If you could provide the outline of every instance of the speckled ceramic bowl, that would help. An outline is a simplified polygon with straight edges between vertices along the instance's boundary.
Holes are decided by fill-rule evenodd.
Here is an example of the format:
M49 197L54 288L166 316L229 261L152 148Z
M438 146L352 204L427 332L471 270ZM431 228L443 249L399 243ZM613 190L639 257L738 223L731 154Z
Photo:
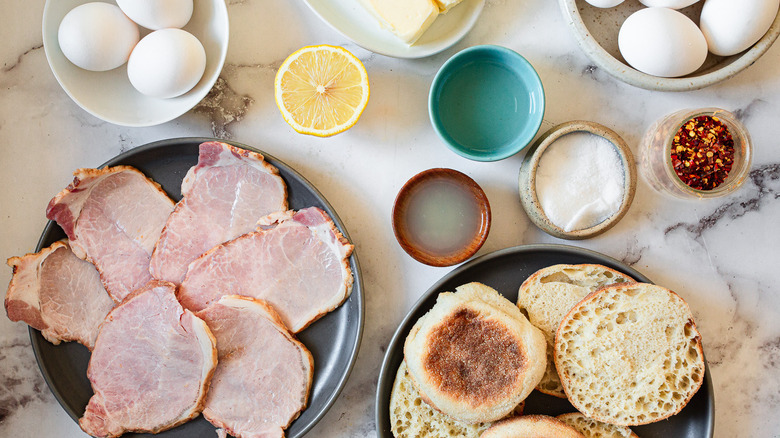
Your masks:
M617 7L603 9L592 6L583 0L559 0L566 21L576 37L581 48L596 65L618 79L631 85L651 90L668 91L686 91L700 89L730 78L751 65L768 50L780 34L780 12L770 28L762 38L750 48L738 54L726 57L717 56L710 53L702 67L690 75L677 78L663 78L646 74L632 68L625 61L618 48L618 35L620 27L627 17L644 6L636 0L626 1ZM700 1L693 5L679 10L697 23L704 1Z
M616 133L607 127L593 122L583 121L571 121L553 127L539 138L528 151L520 168L519 183L519 192L522 205L531 221L538 227L552 236L564 239L575 240L590 238L605 232L615 225L627 212L633 200L637 182L637 172L633 154L623 139ZM551 222L542 208L536 192L536 172L541 158L545 151L551 144L564 135L575 132L588 132L605 138L614 145L624 169L624 175L623 198L620 206L614 214L600 223L589 228L567 231Z

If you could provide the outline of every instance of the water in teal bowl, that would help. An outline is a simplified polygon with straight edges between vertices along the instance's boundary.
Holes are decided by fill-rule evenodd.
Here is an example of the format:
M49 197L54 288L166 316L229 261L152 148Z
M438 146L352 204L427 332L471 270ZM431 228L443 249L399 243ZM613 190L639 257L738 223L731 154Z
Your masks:
M432 87L431 102L431 115L434 126L448 146L460 154L472 159L487 161L505 158L519 151L531 141L538 130L544 111L544 95L541 82L532 67L519 55L507 49L494 46L478 46L460 53L443 66Z

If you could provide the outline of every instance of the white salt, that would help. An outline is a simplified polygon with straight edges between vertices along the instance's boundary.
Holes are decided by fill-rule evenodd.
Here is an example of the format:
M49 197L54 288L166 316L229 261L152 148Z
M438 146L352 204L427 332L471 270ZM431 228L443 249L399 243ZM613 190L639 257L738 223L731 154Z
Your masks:
M536 192L542 208L550 221L567 232L592 227L604 221L617 212L621 204L624 190L624 169L615 146L605 138L588 132L574 132L561 137L548 146L541 157L536 174Z

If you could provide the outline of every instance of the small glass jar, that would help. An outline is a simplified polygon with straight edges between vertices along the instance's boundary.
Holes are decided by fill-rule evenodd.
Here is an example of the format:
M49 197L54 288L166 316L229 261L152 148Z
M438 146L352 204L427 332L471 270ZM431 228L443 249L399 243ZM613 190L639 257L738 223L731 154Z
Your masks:
M725 110L717 108L703 108L701 109L686 109L675 112L659 120L649 127L642 141L643 152L641 161L644 175L649 184L655 189L684 199L699 198L712 198L730 194L740 186L748 176L752 158L752 146L749 134L745 127L739 122L733 114ZM681 180L675 171L672 162L672 145L675 136L688 121L698 116L706 116L715 117L727 127L734 141L734 154L732 167L724 181L713 189L707 190L701 190L693 188Z

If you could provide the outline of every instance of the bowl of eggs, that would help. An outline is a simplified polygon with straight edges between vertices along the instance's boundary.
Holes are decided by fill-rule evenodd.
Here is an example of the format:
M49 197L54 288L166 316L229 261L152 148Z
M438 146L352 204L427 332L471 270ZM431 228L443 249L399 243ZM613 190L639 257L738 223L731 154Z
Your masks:
M584 52L599 67L618 79L634 86L652 90L669 91L686 91L700 89L730 78L751 65L768 50L780 34L780 0L559 0L564 15Z
M53 74L63 89L77 105L97 118L117 125L139 127L157 125L175 119L191 109L206 96L216 81L224 64L228 44L229 26L226 4L223 0L127 0L105 1L70 0L47 0L44 9L42 30L45 53Z

